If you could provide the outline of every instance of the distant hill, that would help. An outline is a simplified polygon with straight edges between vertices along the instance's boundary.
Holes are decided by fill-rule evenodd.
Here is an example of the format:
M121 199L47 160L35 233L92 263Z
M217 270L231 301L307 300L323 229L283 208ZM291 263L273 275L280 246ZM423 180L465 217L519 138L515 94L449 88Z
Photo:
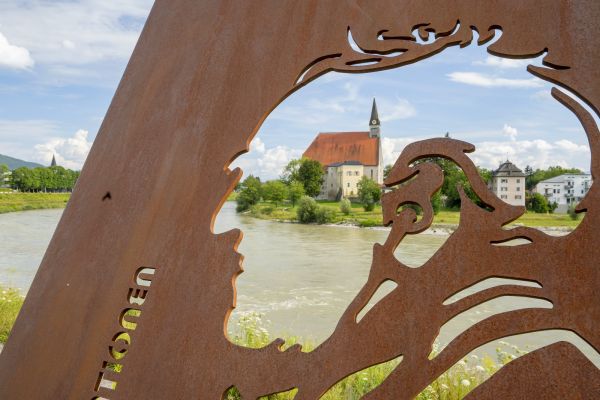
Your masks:
M5 164L10 168L8 169L13 170L20 167L26 167L30 168L43 167L43 165L37 163L25 161L4 155L0 154L0 166L1 164Z

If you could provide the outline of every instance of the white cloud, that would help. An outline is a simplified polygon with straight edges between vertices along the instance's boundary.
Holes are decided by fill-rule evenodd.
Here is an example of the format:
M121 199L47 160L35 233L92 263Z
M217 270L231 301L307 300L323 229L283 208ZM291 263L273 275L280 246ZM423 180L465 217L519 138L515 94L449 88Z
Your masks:
M508 137L511 141L515 141L518 135L518 130L515 128L507 124L504 124L503 130L503 134Z
M508 142L494 141L488 141L475 143L476 149L470 156L476 164L489 169L496 169L500 164L508 158L520 168L524 169L528 164L534 168L546 168L557 165L564 167L575 167L584 170L589 170L590 166L590 148L586 145L580 145L565 139L552 142L541 139L534 140L516 140Z
M508 158L520 168L524 169L528 164L534 168L546 168L557 165L564 167L574 167L586 171L590 170L590 148L586 145L581 145L565 139L559 140L553 142L541 139L533 140L516 140L516 133L515 140L507 141L490 141L474 142L477 151L468 155L476 165L490 169L495 169ZM394 138L382 137L382 146L384 165L394 164L404 147L411 143L425 138L410 137L404 138ZM512 127L505 125L506 130L511 132Z
M551 91L549 90L540 90L531 95L531 98L537 100L554 100L551 94Z
M123 61L129 58L154 0L130 0L123 2L96 0L60 0L48 1L22 0L24 1L0 2L0 23L3 31L13 42L18 43L29 50L38 64L50 65L77 66L81 68L87 64L104 61L118 60Z
M384 136L381 140L383 160L384 166L389 165L393 165L396 161L402 151L407 145L411 143L419 140L423 140L423 138L406 137L400 138L390 138Z
M414 106L406 99L398 98L393 102L389 102L383 97L378 104L378 109L381 122L387 122L402 119L410 118L416 115L416 110Z
M516 79L502 78L474 72L453 72L447 75L451 81L477 86L490 88L491 87L523 88L531 88L544 87L544 82L537 78L523 79Z
M500 68L502 69L521 68L525 68L530 61L531 60L521 60L504 58L493 56L489 56L483 61L476 61L472 64L477 65Z
M34 61L30 54L29 50L27 48L18 46L11 44L5 36L0 31L0 67L15 69L28 69L34 67Z
M92 142L88 140L88 131L84 130L78 130L72 138L58 138L52 139L42 144L35 145L35 152L36 150L35 160L45 165L50 163L54 154L56 157L57 164L66 168L78 170L81 169L92 145Z
M252 175L260 177L265 180L278 178L289 161L301 157L303 150L295 149L279 145L271 148L267 148L260 138L256 137L251 143L249 153L243 155L233 162L230 169L240 167L244 172L244 176Z

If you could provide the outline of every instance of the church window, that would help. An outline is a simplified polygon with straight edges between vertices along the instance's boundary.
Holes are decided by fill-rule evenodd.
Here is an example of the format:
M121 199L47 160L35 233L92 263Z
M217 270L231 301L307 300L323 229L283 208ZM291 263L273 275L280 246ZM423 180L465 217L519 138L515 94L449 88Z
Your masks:
M355 171L355 176L358 176L359 175L359 171Z
M350 187L350 183L348 181L347 186L348 187Z

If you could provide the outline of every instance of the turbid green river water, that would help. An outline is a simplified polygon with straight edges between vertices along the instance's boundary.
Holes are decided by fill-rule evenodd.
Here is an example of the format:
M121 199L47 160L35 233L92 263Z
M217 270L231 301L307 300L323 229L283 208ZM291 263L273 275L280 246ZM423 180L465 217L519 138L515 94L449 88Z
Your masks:
M307 225L271 222L236 214L233 203L226 203L217 218L215 230L221 232L234 228L241 228L245 235L238 249L245 256L244 265L245 272L237 279L237 307L232 316L231 328L235 327L235 320L246 313L260 313L266 329L274 336L294 335L318 343L330 336L338 319L367 279L371 261L373 243L384 243L388 233L386 229L360 229L352 227ZM0 282L5 285L28 290L54 230L63 210L41 210L4 214L0 215ZM547 307L551 304L539 300L520 298L501 298L486 303L460 315L442 328L438 341L442 346L471 325L498 312L528 307ZM532 349L561 340L567 340L578 346L596 365L600 366L600 356L574 333L563 331L547 331L510 337L503 340L521 347ZM447 235L428 235L422 234L405 238L398 258L412 266L422 265L447 239ZM490 343L475 352L493 354L499 343ZM487 282L487 287L499 283L492 280ZM382 296L377 296L373 300L374 304ZM471 292L482 289L474 287Z

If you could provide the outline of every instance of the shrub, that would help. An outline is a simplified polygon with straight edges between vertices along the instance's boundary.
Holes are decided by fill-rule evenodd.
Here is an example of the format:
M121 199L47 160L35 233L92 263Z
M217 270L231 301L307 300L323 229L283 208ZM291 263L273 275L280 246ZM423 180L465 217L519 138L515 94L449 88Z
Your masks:
M325 207L318 207L318 208L316 212L316 222L320 224L330 223L334 221L335 217L335 211Z
M373 211L375 203L379 201L381 197L381 190L378 184L373 180L363 176L357 185L358 189L358 196L360 201L363 205L365 211Z
M266 215L271 215L273 213L274 209L273 207L269 206L265 207L263 207L260 212Z
M375 203L373 199L373 197L370 193L364 194L366 195L361 196L361 202L365 211L369 212L374 210Z
M568 209L568 214L571 219L572 220L574 221L579 219L580 214L576 213L575 209L576 209L575 205L571 205Z
M236 207L236 212L242 212L248 210L252 206L256 204L260 201L260 196L261 198L260 192L258 188L254 186L250 186L241 190L236 199L237 206Z
M308 196L304 196L300 199L297 211L297 218L299 222L304 223L309 223L316 222L317 216L317 212L319 207L316 201L312 198Z
M339 207L341 212L345 215L349 215L351 212L351 201L346 198L345 198L341 200Z

